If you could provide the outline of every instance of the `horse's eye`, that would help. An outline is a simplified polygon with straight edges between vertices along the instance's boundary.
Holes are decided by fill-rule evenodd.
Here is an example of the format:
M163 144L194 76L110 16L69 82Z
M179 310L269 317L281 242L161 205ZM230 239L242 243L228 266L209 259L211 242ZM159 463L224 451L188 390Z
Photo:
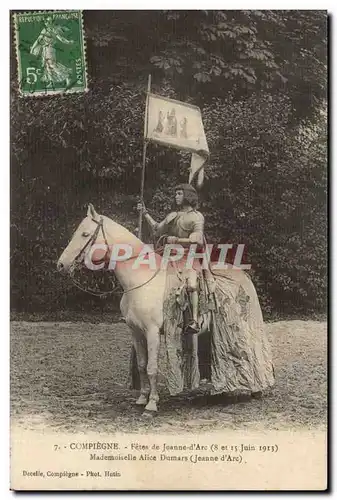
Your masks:
M82 237L86 237L90 236L90 233L86 232L83 232L82 235Z

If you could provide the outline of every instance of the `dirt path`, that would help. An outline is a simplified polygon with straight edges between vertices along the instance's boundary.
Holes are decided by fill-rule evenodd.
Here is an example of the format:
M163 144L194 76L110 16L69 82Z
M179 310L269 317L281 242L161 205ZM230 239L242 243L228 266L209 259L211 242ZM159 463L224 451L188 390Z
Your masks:
M272 346L277 385L261 400L235 400L231 399L184 396L171 398L167 393L164 386L160 385L161 399L159 415L150 422L141 420L139 410L134 404L135 394L126 388L128 373L131 336L125 324L56 323L50 322L31 323L27 322L11 322L11 391L12 423L27 428L47 427L63 431L140 432L202 432L218 429L247 429L324 428L326 424L327 366L327 327L325 322L295 320L267 324L267 332Z

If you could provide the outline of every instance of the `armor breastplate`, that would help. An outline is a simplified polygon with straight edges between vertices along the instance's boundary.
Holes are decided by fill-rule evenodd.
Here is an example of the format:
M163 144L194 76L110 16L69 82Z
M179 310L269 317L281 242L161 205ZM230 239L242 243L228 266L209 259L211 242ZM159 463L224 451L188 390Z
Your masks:
M170 221L169 225L168 232L170 236L174 236L182 238L188 238L193 231L195 221L198 216L194 210L189 212L178 212L174 218Z

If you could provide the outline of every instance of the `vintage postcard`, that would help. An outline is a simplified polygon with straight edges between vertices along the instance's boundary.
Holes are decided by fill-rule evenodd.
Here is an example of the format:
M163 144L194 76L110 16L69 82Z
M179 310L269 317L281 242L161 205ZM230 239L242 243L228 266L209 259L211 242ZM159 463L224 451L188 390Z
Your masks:
M11 16L11 383L11 489L18 491L44 490L231 491L322 491L328 488L327 398L327 11L318 10L273 10L187 11L147 10L35 11L14 11Z

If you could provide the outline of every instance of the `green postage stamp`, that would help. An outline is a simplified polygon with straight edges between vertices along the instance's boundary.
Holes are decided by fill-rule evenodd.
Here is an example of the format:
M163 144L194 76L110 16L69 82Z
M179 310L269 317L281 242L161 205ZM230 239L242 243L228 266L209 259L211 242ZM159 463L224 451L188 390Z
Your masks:
M21 95L27 96L57 94L72 92L82 92L87 90L87 74L84 33L83 28L82 12L75 10L64 11L38 12L14 14L16 47L18 68L19 88Z

